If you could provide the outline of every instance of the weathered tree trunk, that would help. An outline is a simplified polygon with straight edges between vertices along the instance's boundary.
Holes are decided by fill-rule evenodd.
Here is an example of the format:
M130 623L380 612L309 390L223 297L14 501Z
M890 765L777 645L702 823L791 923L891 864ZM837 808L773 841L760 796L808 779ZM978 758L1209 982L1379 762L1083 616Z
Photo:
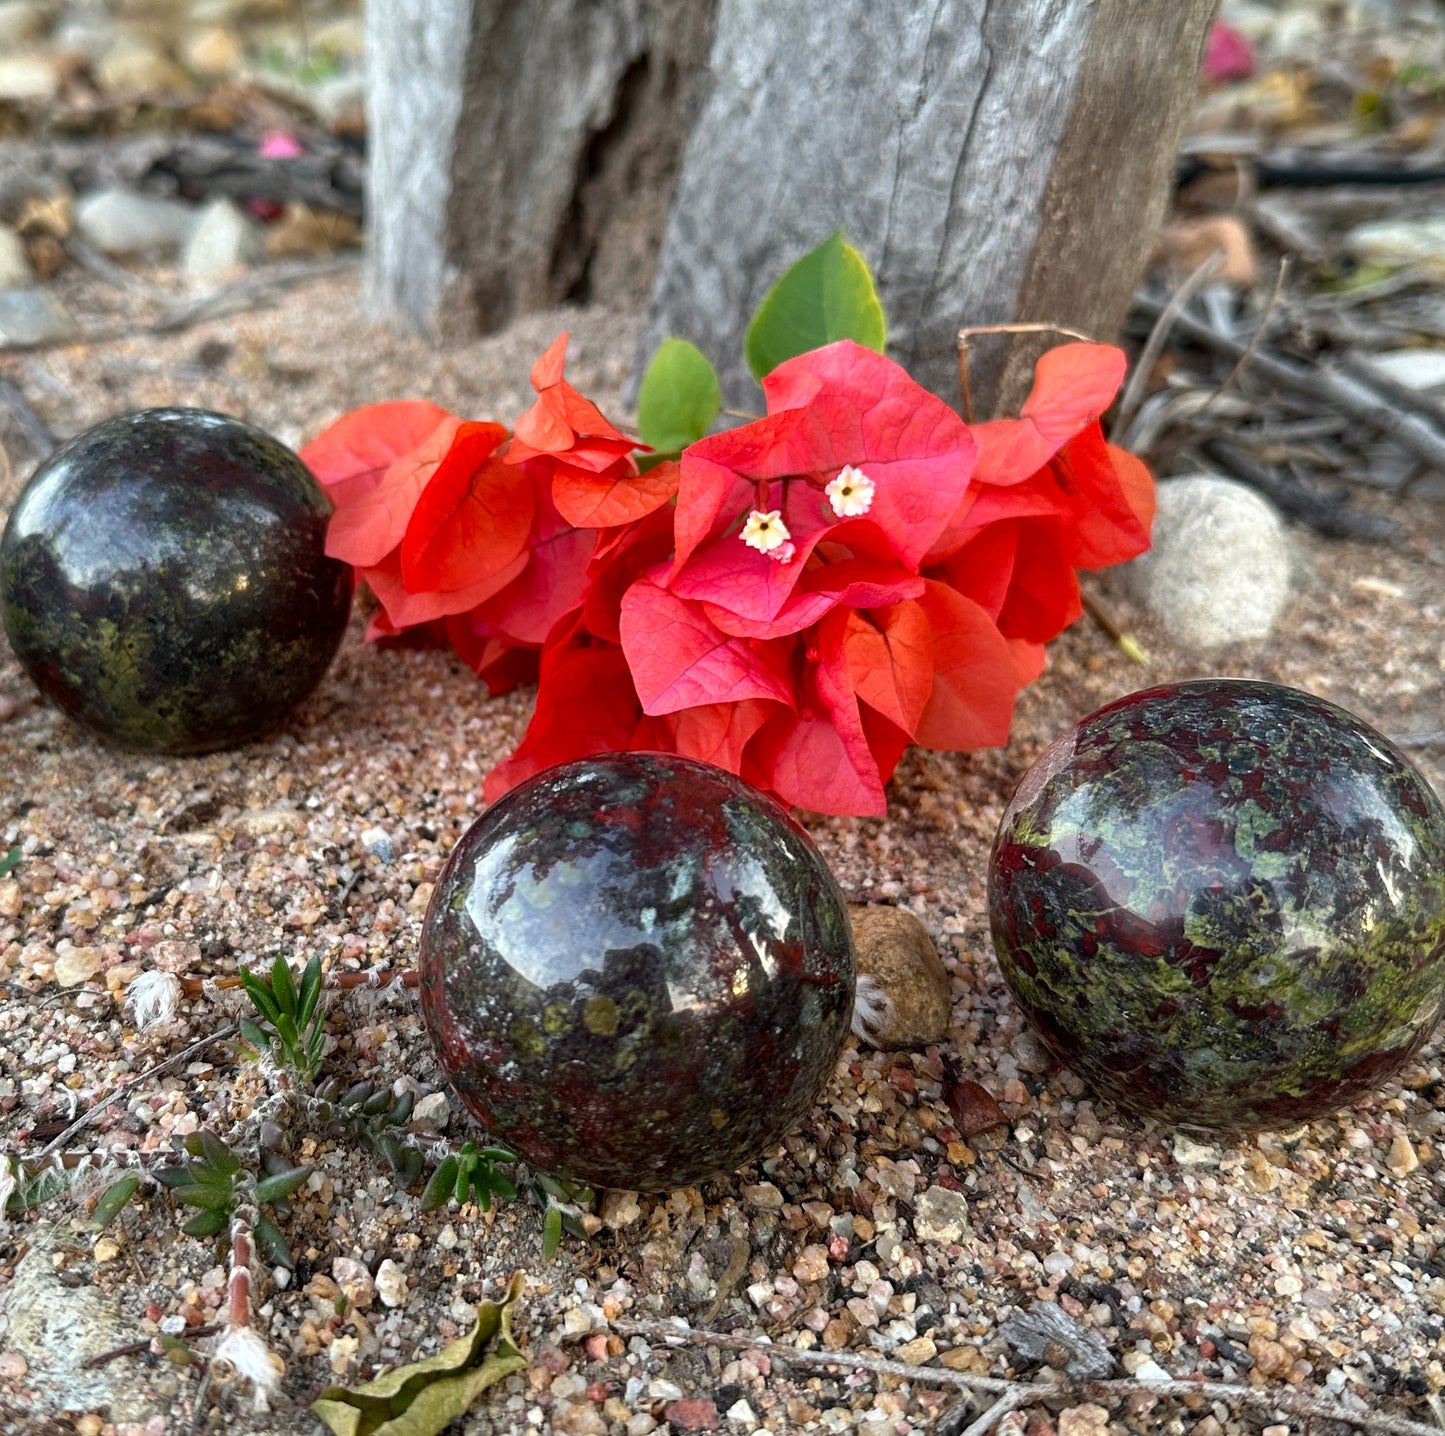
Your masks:
M640 361L669 333L692 339L718 364L730 402L756 406L756 391L740 355L745 324L779 270L840 226L873 266L891 326L889 350L922 384L957 402L956 335L960 326L1029 320L1056 322L1106 339L1116 336L1163 213L1181 131L1191 107L1212 0L976 0L971 4L909 0L837 0L827 5L780 5L771 0L720 0L711 63L711 89L689 139L673 203ZM972 387L981 416L1026 395L1037 341L979 340L973 352Z
M424 332L491 330L526 310L590 297L641 304L648 293L690 115L689 101L708 55L714 0L370 0L366 8L370 136L368 300L374 313L398 316Z
M756 408L759 398L742 360L742 331L767 287L788 264L840 225L875 269L891 324L890 351L936 393L957 400L955 336L960 325L1047 320L1107 338L1116 333L1154 240L1215 0L836 0L823 4L721 0L368 0L367 39L372 60L369 291L374 312L398 314L420 329L490 330L526 310L570 299L642 302L656 273L641 363L668 332L692 339L718 364L730 402ZM1036 343L995 339L974 346L973 388L982 415L1026 393Z

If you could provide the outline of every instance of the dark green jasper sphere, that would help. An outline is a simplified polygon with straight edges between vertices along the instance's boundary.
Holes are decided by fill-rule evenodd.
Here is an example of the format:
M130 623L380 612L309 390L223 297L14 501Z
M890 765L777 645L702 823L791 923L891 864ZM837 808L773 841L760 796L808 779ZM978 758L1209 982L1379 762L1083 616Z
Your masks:
M989 912L996 953L1018 1002L1052 1049L1100 1092L1122 1105L1184 1124L1242 1130L1291 1125L1332 1112L1378 1087L1425 1043L1445 1008L1445 810L1422 777L1382 735L1338 706L1295 690L1258 682L1209 680L1154 687L1105 706L1062 735L1029 770L1003 817L989 864Z
M597 1186L662 1191L725 1174L760 1156L807 1113L830 1075L849 1029L855 979L851 932L839 888L812 842L777 804L721 768L665 754L624 752L565 764L538 775L500 799L464 834L437 883L423 926L420 951L421 1011L438 1057L457 1093L479 1122L537 1168Z
M302 461L280 442L245 422L197 409L150 409L112 417L73 439L35 471L11 513L0 543L0 610L11 646L37 685L74 719L124 747L171 753L204 752L242 743L275 727L318 683L340 644L350 610L351 570L323 552L330 503Z

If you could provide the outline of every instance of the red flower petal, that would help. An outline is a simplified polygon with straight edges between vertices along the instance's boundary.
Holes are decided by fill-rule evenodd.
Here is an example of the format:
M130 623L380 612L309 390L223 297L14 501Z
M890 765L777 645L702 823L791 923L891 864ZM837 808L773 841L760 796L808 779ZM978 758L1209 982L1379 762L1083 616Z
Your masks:
M1034 386L1017 419L996 420L973 426L978 445L977 479L986 484L1009 484L1023 481L1045 464L1068 441L1107 410L1123 378L1127 362L1123 352L1114 346L1076 343L1051 348L1037 362Z
M369 405L345 414L300 450L300 456L338 507L351 503L376 488L393 462L419 448L444 422L461 422L443 408L426 401L414 400Z
M633 584L622 598L620 627L622 643L645 713L657 715L710 703L734 702L747 698L768 698L791 706L792 692L784 640L767 646L729 637L709 622L699 605L688 603L646 577Z
M359 577L369 585L386 612L388 621L395 632L439 618L472 610L506 588L527 567L528 555L524 549L507 567L473 585L449 592L431 591L412 593L404 586L399 553L393 550L381 563L359 571Z
M533 485L526 473L501 461L494 451L508 437L502 425L470 422L458 429L454 442L420 497L406 529L401 549L402 574L410 591L438 590L449 591L476 585L511 565L526 545L533 518Z
M478 609L477 622L487 631L520 643L540 645L560 618L581 604L587 583L587 561L596 541L596 531L573 529L552 508L544 479L536 492L540 517L525 551L531 561L512 584Z
M393 462L378 483L338 508L328 523L326 553L362 569L379 563L401 544L419 498L448 451L463 421L448 415L419 446Z
M491 803L516 784L550 766L599 753L627 749L642 715L622 651L612 645L578 646L565 643L543 672L533 716L522 741L512 755L492 769L485 779L484 796Z
M927 614L919 603L908 601L866 613L848 612L844 648L856 695L908 735L914 732L933 688L933 639Z
M640 474L630 456L615 460L606 470L595 473L558 463L552 482L552 497L559 513L570 523L580 528L611 527L640 519L669 501L677 492L680 471L676 461L665 461Z
M934 644L934 686L913 735L919 744L942 750L965 750L1007 743L1015 694L1019 684L1014 657L1008 644L982 608L947 585L931 580L919 601L932 627Z
M679 754L715 764L735 773L741 773L744 751L747 744L777 708L767 700L745 699L737 702L707 704L678 711L667 716L673 748Z
M817 661L809 664L807 704L798 714L778 713L762 727L747 749L743 776L779 795L785 801L814 811L854 815L885 815L884 778L869 747L842 643L845 614L839 612L820 625L816 635Z

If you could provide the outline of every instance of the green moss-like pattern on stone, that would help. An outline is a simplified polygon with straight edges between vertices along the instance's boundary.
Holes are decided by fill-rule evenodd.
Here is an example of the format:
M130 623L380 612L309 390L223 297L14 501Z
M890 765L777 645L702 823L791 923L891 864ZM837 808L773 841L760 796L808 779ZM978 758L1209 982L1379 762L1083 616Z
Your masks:
M423 927L420 960L422 1013L440 1061L473 1116L539 1168L597 1185L656 1190L693 1184L756 1159L807 1113L831 1072L848 1031L854 990L853 942L841 893L815 847L780 807L729 772L669 755L629 753L579 761L543 773L497 802L462 838L438 881Z
M1382 735L1340 708L1304 693L1259 682L1209 680L1156 687L1107 705L1062 736L1028 772L1002 820L989 867L989 912L996 952L1014 994L1047 1043L1094 1087L1123 1105L1187 1124L1244 1129L1286 1125L1328 1113L1379 1086L1427 1040L1445 1008L1445 810L1418 772Z
M350 612L351 570L323 552L330 503L300 459L277 440L238 420L200 410L154 409L116 416L76 437L35 472L10 515L0 547L0 611L11 646L38 686L72 717L122 746L165 753L201 752L241 743L276 726L319 682L339 644Z

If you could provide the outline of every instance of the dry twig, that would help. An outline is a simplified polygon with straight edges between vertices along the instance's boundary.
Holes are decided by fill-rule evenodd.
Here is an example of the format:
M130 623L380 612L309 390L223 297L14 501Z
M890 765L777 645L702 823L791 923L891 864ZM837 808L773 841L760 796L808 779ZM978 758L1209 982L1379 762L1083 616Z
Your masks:
M99 345L134 338L174 333L215 318L261 307L280 292L311 280L354 269L359 261L353 256L334 256L325 258L271 266L176 307L150 323L124 325L51 337L38 340L0 343L0 352L32 351L77 345Z
M1438 1427L1380 1411L1353 1411L1319 1397L1276 1388L1257 1388L1201 1379L1142 1380L1135 1378L1055 1381L1032 1383L957 1371L941 1367L912 1365L850 1351L831 1352L797 1348L754 1338L693 1328L679 1321L620 1319L611 1324L619 1334L677 1345L695 1345L766 1352L770 1360L802 1365L846 1369L922 1383L996 1394L1000 1397L1018 1393L1017 1405L1063 1400L1111 1403L1130 1397L1198 1397L1237 1406L1262 1406L1306 1419L1334 1421L1385 1436L1441 1436Z

